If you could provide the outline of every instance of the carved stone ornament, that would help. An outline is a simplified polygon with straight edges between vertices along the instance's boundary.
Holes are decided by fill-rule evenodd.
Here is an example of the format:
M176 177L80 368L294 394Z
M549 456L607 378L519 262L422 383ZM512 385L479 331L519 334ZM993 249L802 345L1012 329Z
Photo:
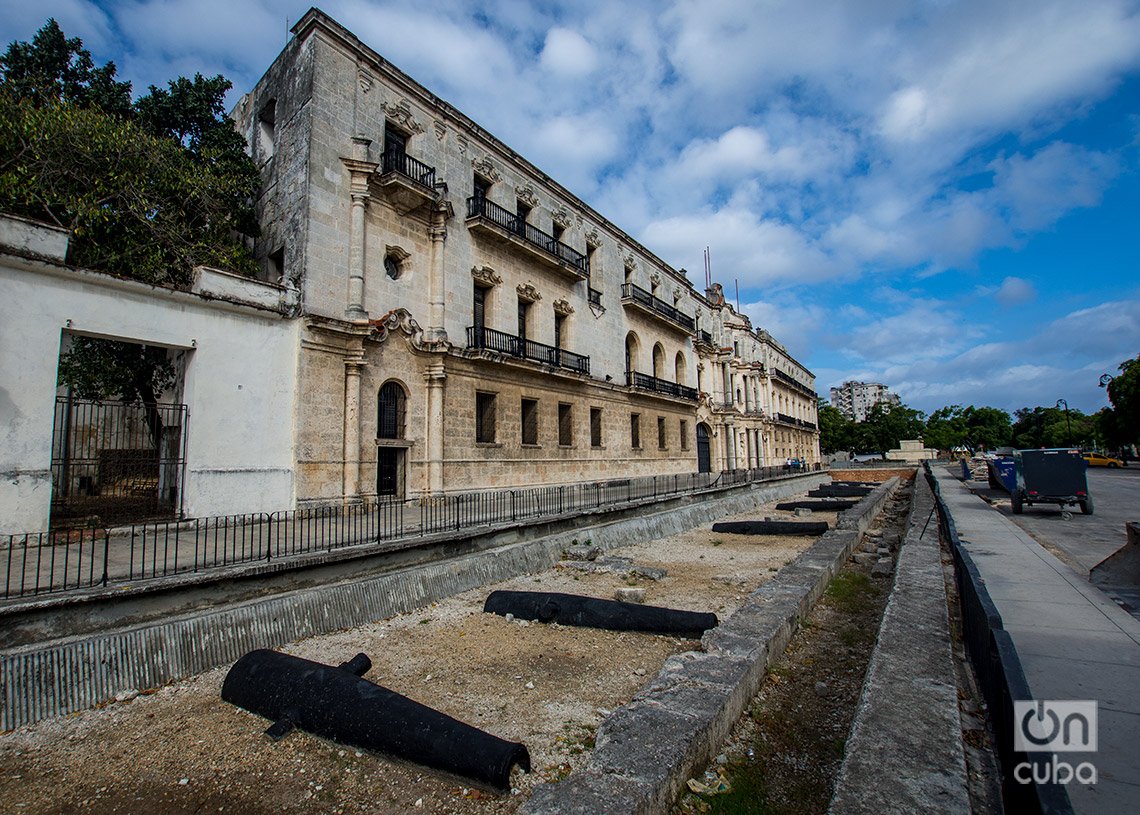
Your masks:
M516 186L515 191L518 199L528 206L533 208L538 206L539 200L537 195L531 184L528 183L524 186Z
M601 245L601 237L597 227L591 227L585 234L585 238L587 245L595 248Z
M661 281L661 276L657 273L653 273L650 277L650 281L653 286L658 286Z
M370 329L369 339L379 342L385 342L391 333L399 331L412 340L415 345L422 340L422 329L406 308L396 308L378 319L370 321Z
M467 151L468 143L466 137L460 136L458 139L458 150L461 155L465 155Z
M475 173L487 180L496 183L501 181L502 177L488 157L483 157L478 159L472 158L472 166Z
M674 303L678 302L682 299L683 295L683 290L679 287L675 287L673 293Z
M405 98L394 104L386 101L381 104L382 109L389 120L405 131L412 134L421 134L426 130L413 115L410 104Z
M489 266L483 265L481 266L473 266L471 271L474 281L488 288L496 286L502 283L502 278Z
M374 83L374 78L368 71L361 69L358 73L358 82L361 92L367 94L371 89Z
M552 210L552 218L553 222L564 229L569 229L573 221L572 215L564 205L560 204L556 208Z
M637 267L637 259L631 254L624 258L624 266L625 270L631 272L636 271Z
M437 141L443 141L447 134L447 127L445 123L438 119L433 122L434 131Z
M553 308L556 314L564 316L568 316L574 313L574 309L565 298L561 298L553 302Z
M410 253L398 245L386 245L384 254L393 256L397 261L402 263L405 260L410 257Z
M515 288L521 300L532 302L536 302L542 299L541 295L531 283L520 284Z
M702 316L703 312L703 310L699 307L697 307L694 311L694 319L698 319Z

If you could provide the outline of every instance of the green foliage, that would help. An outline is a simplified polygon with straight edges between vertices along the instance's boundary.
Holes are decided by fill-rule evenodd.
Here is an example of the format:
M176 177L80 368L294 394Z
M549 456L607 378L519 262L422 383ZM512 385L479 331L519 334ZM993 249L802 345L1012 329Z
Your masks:
M1115 445L1140 443L1140 354L1138 357L1122 362L1119 367L1120 373L1109 382L1106 388L1112 407L1112 420L1106 420L1107 428L1112 434Z
M1009 445L1011 438L1011 417L1007 412L996 408L952 405L938 409L928 417L923 438L927 446L942 450L949 450L963 445L972 451L981 449L992 450L997 447Z
M873 405L864 424L867 437L871 444L870 448L878 452L885 458L887 451L898 447L901 440L922 438L924 427L923 414L902 404L890 405L881 402Z
M16 96L38 106L64 103L86 108L95 108L114 115L129 116L131 108L131 83L115 81L116 67L113 62L99 68L95 67L89 51L83 48L80 38L67 39L55 19L49 19L30 43L12 42L0 60L0 80Z
M116 399L126 402L156 403L159 396L175 381L175 370L165 348L125 342L82 337L75 337L69 350L61 356L59 366L59 384L71 387L77 397L95 400Z
M0 83L0 210L67 227L72 233L69 262L152 283L185 286L195 265L212 265L251 275L258 270L250 252L235 235L256 235L257 229L251 202L258 188L259 172L244 151L244 142L221 113L222 99L230 84L222 77L172 80L170 92L153 88L132 108L119 105L130 84L113 82L114 65L95 70L79 39L66 40L52 20L31 43L13 43L4 57L4 74Z
M1057 407L1037 407L1016 410L1012 433L1012 445L1019 449L1066 447L1070 446L1093 447L1098 436L1096 419L1076 409L1069 409L1067 417L1065 410Z
M820 442L821 452L826 455L840 451L853 449L848 445L851 434L850 426L852 422L843 415L838 409L821 399L818 408L818 424L820 432Z

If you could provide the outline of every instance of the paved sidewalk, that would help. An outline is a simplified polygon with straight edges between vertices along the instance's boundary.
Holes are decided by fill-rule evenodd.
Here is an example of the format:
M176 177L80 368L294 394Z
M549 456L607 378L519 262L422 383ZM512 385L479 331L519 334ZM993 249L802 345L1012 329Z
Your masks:
M1068 784L1068 792L1076 813L1140 812L1140 620L1132 617L1006 518L977 497L961 482L938 466L934 472L962 543L971 556L1017 650L1033 698L1039 700L1096 700L1099 706L1098 719L1099 748L1097 753L1059 753L1057 757L1074 765L1091 760L1098 772L1097 785Z

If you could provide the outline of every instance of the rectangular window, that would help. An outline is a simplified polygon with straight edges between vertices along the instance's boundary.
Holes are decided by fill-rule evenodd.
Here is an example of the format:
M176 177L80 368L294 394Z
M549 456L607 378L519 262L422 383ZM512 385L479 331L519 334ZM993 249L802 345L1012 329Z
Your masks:
M602 424L602 408L590 408L590 415L591 446L598 449L603 445Z
M486 297L487 289L475 284L473 294L473 324L476 329L483 329L485 325Z
M665 417L658 417L657 424L658 448L663 450L666 449L666 422Z
M689 450L688 428L688 424L687 420L680 420L679 432L680 434L680 443L681 449L686 451Z
M526 340L528 333L528 327L530 306L530 302L520 299L519 298L517 311L518 315L518 337L523 340Z
M521 440L523 445L538 445L538 400L522 398L521 403Z
M554 322L554 348L563 349L564 326L566 318L564 315L555 313Z
M476 443L495 443L496 429L496 397L495 393L476 392Z
M493 183L477 174L473 178L473 185L474 197L481 200L486 199Z
M573 434L572 405L565 403L559 403L558 412L558 424L559 444L563 446L570 446L573 442Z
M640 434L640 414L632 413L630 417L630 436L632 449L640 449L641 445Z

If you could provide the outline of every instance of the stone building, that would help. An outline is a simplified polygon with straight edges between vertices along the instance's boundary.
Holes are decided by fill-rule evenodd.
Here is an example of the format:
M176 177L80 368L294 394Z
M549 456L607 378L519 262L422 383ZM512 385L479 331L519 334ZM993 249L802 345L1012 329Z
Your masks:
M900 405L900 398L888 390L887 386L880 383L871 383L855 381L846 381L841 386L830 388L830 400L832 405L848 418L856 422L864 422L875 404L882 403L888 405Z
M296 430L298 504L381 495L398 496L782 464L787 456L818 462L813 376L764 331L756 331L713 290L698 293L688 279L463 114L412 80L324 13L313 8L298 22L284 51L231 113L261 168L263 187L258 206L263 232L254 249L267 278L301 290L301 325Z

